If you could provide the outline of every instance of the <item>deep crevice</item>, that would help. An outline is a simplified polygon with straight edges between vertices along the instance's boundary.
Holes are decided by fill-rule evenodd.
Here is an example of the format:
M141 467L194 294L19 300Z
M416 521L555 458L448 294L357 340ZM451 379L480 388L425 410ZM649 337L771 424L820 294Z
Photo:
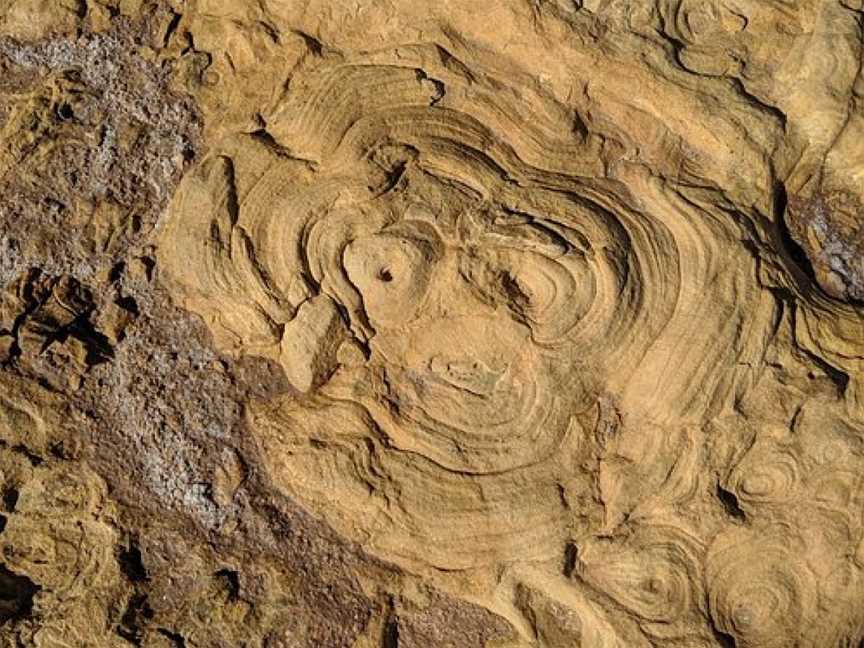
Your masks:
M399 648L399 627L398 622L395 617L394 618L388 619L384 628L382 642L382 648Z
M40 456L34 453L22 444L17 444L11 447L11 450L25 457L33 467L37 467L43 463L44 459ZM6 445L1 443L0 443L0 445Z
M19 491L10 485L3 490L2 497L3 507L6 512L10 513L14 512L18 502L19 496Z
M146 594L135 594L129 600L127 606L120 623L116 628L117 635L140 647L144 632L144 628L149 622L153 618L154 614L148 603Z
M222 569L215 573L216 578L223 584L228 594L229 601L235 601L239 599L240 587L239 574L237 571L228 569Z
M712 629L714 636L721 648L738 648L735 639L730 635L712 626Z
M718 483L716 491L719 500L729 516L740 521L744 521L746 518L746 514L740 506L737 496L724 488Z
M249 134L252 138L265 146L269 150L278 156L282 157L291 158L289 151L275 139L273 135L264 128L261 128Z
M563 573L568 579L572 576L575 570L579 560L578 551L578 547L575 543L571 542L565 546L564 558Z
M172 17L166 30L163 40L163 47L167 47L172 37L176 31L182 18L183 14L172 11Z
M793 237L786 221L788 206L788 197L784 185L779 182L774 186L773 203L774 215L779 237L779 242L791 261L795 264L802 273L815 283L816 275L808 256L802 247Z
M325 49L323 43L316 38L305 32L296 29L293 33L303 39L307 47L314 56L320 57Z
M108 281L112 283L116 282L120 280L126 268L126 264L124 261L120 261L113 265L109 273Z
M169 630L164 628L158 628L157 631L158 633L173 642L176 648L186 648L186 641L184 637L180 634Z
M117 299L115 303L120 307L133 315L133 316L138 317L140 313L137 302L133 297L129 296L125 296Z
M33 599L41 588L26 576L19 575L7 569L4 565L0 564L0 627L8 622L23 619L31 614L33 607Z
M117 559L122 572L130 582L136 583L145 582L149 580L147 571L143 563L142 554L136 544L130 543L129 547L118 552Z
M838 397L844 397L850 380L849 374L833 366L817 355L802 347L799 347L804 354L815 364L821 369L836 387L838 393Z
M400 641L400 633L399 629L398 616L396 612L396 603L394 597L389 596L387 602L385 623L382 629L381 642L381 648L398 648Z

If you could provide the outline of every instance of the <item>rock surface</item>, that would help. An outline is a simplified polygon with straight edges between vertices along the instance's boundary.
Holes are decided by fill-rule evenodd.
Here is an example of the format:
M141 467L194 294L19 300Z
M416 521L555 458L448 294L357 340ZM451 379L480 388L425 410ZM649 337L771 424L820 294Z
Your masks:
M473 0L469 2L274 0L0 0L0 648L36 647L615 648L842 647L864 642L864 7L859 0Z

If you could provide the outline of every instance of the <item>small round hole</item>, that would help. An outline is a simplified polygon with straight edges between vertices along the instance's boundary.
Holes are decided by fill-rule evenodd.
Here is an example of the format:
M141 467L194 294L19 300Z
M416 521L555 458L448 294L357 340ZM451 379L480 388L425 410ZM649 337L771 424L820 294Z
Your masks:
M392 282L393 278L391 271L387 268L383 268L379 270L377 277L381 281L387 283Z
M66 103L62 103L57 109L57 114L58 118L62 121L67 121L71 120L74 116L74 112L71 106Z

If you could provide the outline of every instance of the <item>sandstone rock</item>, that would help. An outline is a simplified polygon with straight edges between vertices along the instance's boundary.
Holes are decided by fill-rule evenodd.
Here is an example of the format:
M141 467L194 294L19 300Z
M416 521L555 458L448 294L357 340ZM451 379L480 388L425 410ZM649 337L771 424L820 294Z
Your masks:
M864 41L860 0L477 0L469 3L181 0L16 1L0 10L0 645L390 648L821 647L858 645L864 638L864 214Z

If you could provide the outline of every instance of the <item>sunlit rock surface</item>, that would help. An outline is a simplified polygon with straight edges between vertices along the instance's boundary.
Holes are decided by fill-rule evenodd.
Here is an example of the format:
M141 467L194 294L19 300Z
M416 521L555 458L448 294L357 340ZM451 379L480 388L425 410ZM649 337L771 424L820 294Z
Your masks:
M385 648L852 647L864 640L864 8L858 0L517 0L460 2L161 0L16 1L0 5L0 646L227 646Z

